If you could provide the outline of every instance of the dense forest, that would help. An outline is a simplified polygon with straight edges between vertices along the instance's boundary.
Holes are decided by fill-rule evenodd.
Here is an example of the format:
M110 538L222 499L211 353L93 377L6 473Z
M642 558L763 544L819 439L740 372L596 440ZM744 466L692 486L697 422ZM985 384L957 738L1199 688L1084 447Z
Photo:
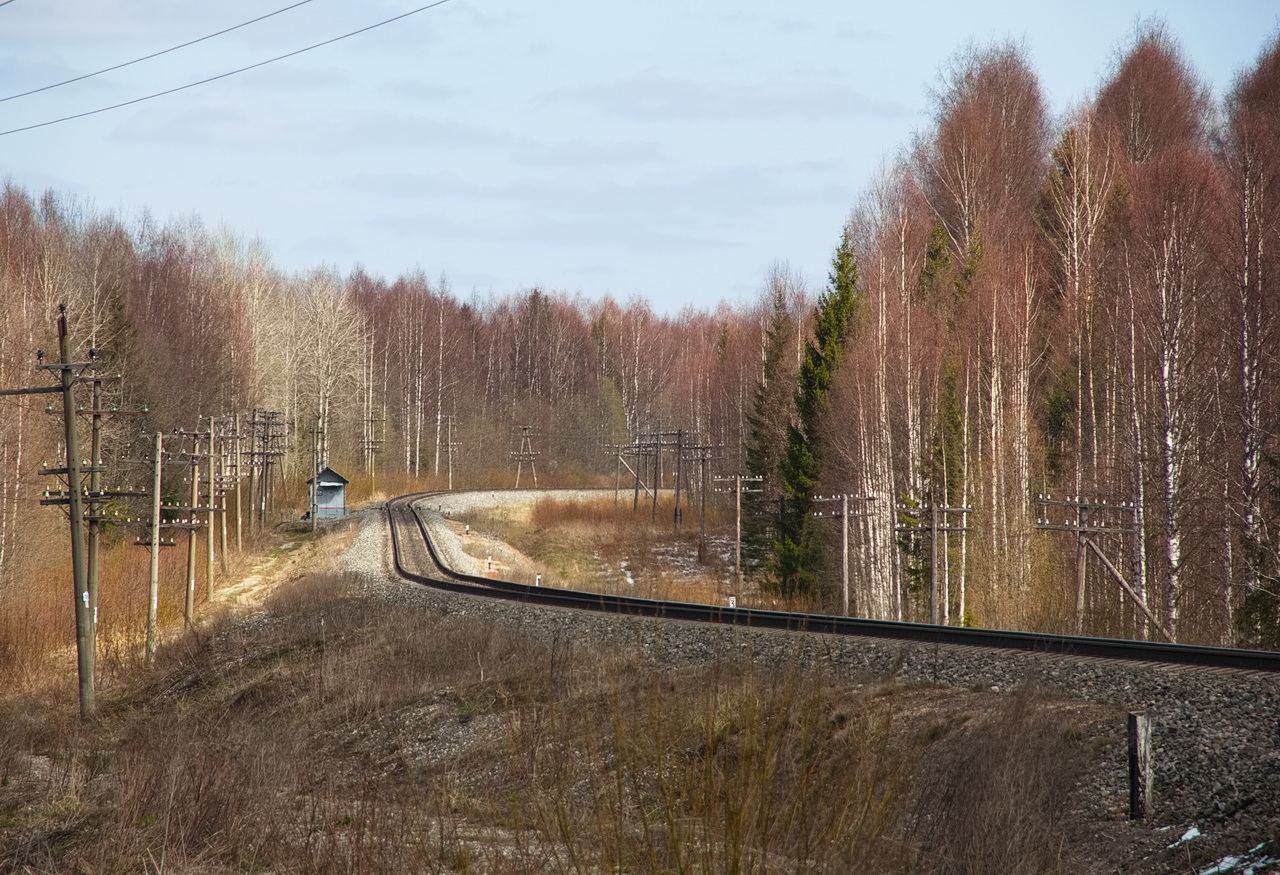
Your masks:
M314 434L323 434L326 458L361 490L398 484L511 485L523 427L532 435L541 485L615 482L616 448L674 429L713 449L715 475L759 475L762 488L748 504L749 571L764 589L830 606L837 594L839 537L811 517L816 495L851 494L853 611L869 617L928 619L930 580L936 581L940 622L1071 631L1078 619L1089 633L1276 646L1280 633L1280 371L1280 345L1280 42L1273 39L1221 99L1211 94L1170 33L1153 24L1137 31L1089 102L1054 118L1024 50L1007 42L963 50L942 74L930 124L890 162L833 235L832 273L818 290L781 263L764 279L756 306L658 314L643 300L597 300L534 287L497 298L464 300L442 278L278 271L261 245L189 220L122 219L53 192L30 193L8 183L0 197L0 388L36 384L35 349L55 349L54 318L65 303L76 342L122 378L105 386L111 403L148 412L110 422L105 440L110 467L126 477L149 432L199 428L203 417L277 410L293 432L281 471L293 483L310 476ZM29 399L0 400L0 600L33 578L66 528L56 509L39 507L39 465L60 455L57 423ZM930 533L927 508L938 508L946 524Z

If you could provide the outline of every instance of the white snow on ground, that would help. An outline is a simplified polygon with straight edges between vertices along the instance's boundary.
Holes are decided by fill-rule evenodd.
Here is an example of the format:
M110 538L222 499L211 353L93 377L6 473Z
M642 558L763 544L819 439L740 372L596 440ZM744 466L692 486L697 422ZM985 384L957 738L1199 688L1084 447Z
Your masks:
M1168 846L1171 850L1181 845L1201 836L1202 834L1197 825L1193 824L1186 831L1181 838Z
M1268 844L1264 842L1254 847L1244 856L1229 855L1219 860L1209 867L1199 870L1197 875L1273 875L1280 872L1280 859L1262 853Z
M1197 875L1280 875L1280 859L1263 853L1268 844L1265 842L1252 848L1247 854L1224 856L1211 865L1197 871ZM1175 849L1203 835L1197 824L1191 824L1178 840L1169 845L1169 849ZM1173 827L1163 827L1159 831L1171 829Z

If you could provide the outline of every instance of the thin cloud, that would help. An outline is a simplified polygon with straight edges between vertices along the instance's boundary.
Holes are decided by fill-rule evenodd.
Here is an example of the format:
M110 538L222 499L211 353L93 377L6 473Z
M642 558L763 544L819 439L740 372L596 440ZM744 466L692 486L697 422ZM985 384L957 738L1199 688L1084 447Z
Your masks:
M593 167L628 166L667 161L667 156L657 143L640 141L627 141L611 143L592 143L579 139L567 143L529 142L519 147L511 156L516 163L538 167Z
M884 42L890 39L890 35L882 31L848 24L840 24L835 29L835 35L842 40L869 43L877 43Z
M768 166L756 165L710 169L684 168L674 164L625 182L610 174L559 173L542 176L522 176L502 182L475 182L450 171L427 173L367 173L350 175L337 183L345 193L367 197L395 199L454 199L468 203L491 202L513 204L560 214L588 214L592 221L601 221L613 213L650 215L654 221L670 222L696 216L717 216L727 212L740 222L746 216L794 206L845 203L853 194L825 182L827 176L812 161L793 164Z
M435 103L455 99L466 94L466 90L456 85L406 79L397 79L384 82L377 88L381 95L389 98L402 99L425 103Z
M301 157L406 149L457 150L510 149L522 142L522 138L474 125L439 120L425 115L384 111L350 112L334 115L317 112L299 114L282 112L273 102L250 99L208 101L185 107L176 113L148 111L126 118L115 134L122 139L200 148L244 148L259 152L265 149L287 150Z
M645 121L669 119L730 120L764 120L791 117L814 119L840 116L847 117L903 118L911 115L908 108L896 102L875 100L848 86L830 81L802 80L765 81L752 84L695 81L670 77L651 68L629 78L611 83L557 91L546 97L547 102L574 104L598 113Z

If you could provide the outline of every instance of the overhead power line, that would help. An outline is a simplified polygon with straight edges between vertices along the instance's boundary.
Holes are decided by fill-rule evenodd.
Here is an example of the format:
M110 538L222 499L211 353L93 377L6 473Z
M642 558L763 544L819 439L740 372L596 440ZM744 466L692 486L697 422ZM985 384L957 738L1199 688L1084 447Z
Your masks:
M7 5L13 2L13 0L2 0L2 2L0 2L0 7Z
M434 0L436 1L390 18L315 44L240 68L193 82L105 107L74 114L43 122L0 132L0 137L54 125L126 107L193 88L272 64L355 36L445 4L450 0Z
M43 92L111 72L185 48L189 47L261 21L313 1L311 0L300 0L291 5L205 36L135 59L38 88L0 98L1 103ZM3 0L0 5L4 5L13 0Z

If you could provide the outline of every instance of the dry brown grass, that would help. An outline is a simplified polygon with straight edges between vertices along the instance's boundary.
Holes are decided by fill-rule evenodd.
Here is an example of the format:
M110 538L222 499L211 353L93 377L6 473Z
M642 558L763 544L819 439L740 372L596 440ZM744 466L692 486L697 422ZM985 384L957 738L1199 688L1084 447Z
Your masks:
M61 671L68 660L74 660L75 625L70 560L50 563L15 583L4 595L4 611L0 613L0 684L27 687L45 682L51 670ZM145 628L149 558L147 550L121 541L104 545L99 568L98 669L106 677L137 661ZM159 619L161 626L170 626L181 620L185 598L186 564L185 548L169 548L161 553ZM198 566L198 591L202 602L205 589L203 559Z
M931 772L917 776L912 814L907 819L918 866L941 875L983 875L992 871L1017 875L1072 871L1063 828L1064 809L1085 763L1085 751L1079 730L1059 711L1047 706L1033 691L1025 690L1007 697L954 733L945 725L932 724L926 732L938 733Z
M623 494L616 500L612 496L586 501L544 499L526 506L499 507L462 516L478 532L486 532L515 547L530 559L526 567L512 568L507 575L518 582L532 583L539 573L547 585L648 598L723 604L731 589L732 569L713 549L698 563L698 526L695 509L686 509L684 526L677 532L671 522L674 506L672 495L663 495L655 515L648 503L633 511L630 495ZM709 510L708 534L724 538L724 520Z
M12 690L29 690L48 685L56 678L75 671L75 628L70 555L64 559L49 561L22 575L0 594L0 687ZM133 532L119 530L103 534L99 564L97 651L97 683L105 683L136 666L143 657L147 612L150 551L133 543ZM214 592L242 579L255 564L278 554L281 543L307 544L313 540L308 525L278 526L252 536L246 531L244 552L235 550L233 532L229 534L227 572L223 574L221 553L214 563ZM184 634L184 614L187 580L187 542L184 534L177 534L178 545L160 550L158 624L162 637ZM195 599L198 621L202 622L209 609L205 535L199 532L196 539L196 576Z
M1032 849L1061 847L1060 823L1042 802L1060 792L1076 764L1054 712L1030 695L1005 708L997 695L963 695L973 719L945 732L919 732L955 695L883 688L869 694L797 661L772 669L739 652L700 667L663 666L624 648L601 652L563 636L542 639L472 614L433 613L356 598L346 578L313 574L280 586L266 602L267 614L249 623L223 619L166 646L156 667L123 670L104 693L101 720L81 726L66 691L4 697L0 710L0 872L348 872L983 872L982 860L1033 861L1046 873L1070 868Z

